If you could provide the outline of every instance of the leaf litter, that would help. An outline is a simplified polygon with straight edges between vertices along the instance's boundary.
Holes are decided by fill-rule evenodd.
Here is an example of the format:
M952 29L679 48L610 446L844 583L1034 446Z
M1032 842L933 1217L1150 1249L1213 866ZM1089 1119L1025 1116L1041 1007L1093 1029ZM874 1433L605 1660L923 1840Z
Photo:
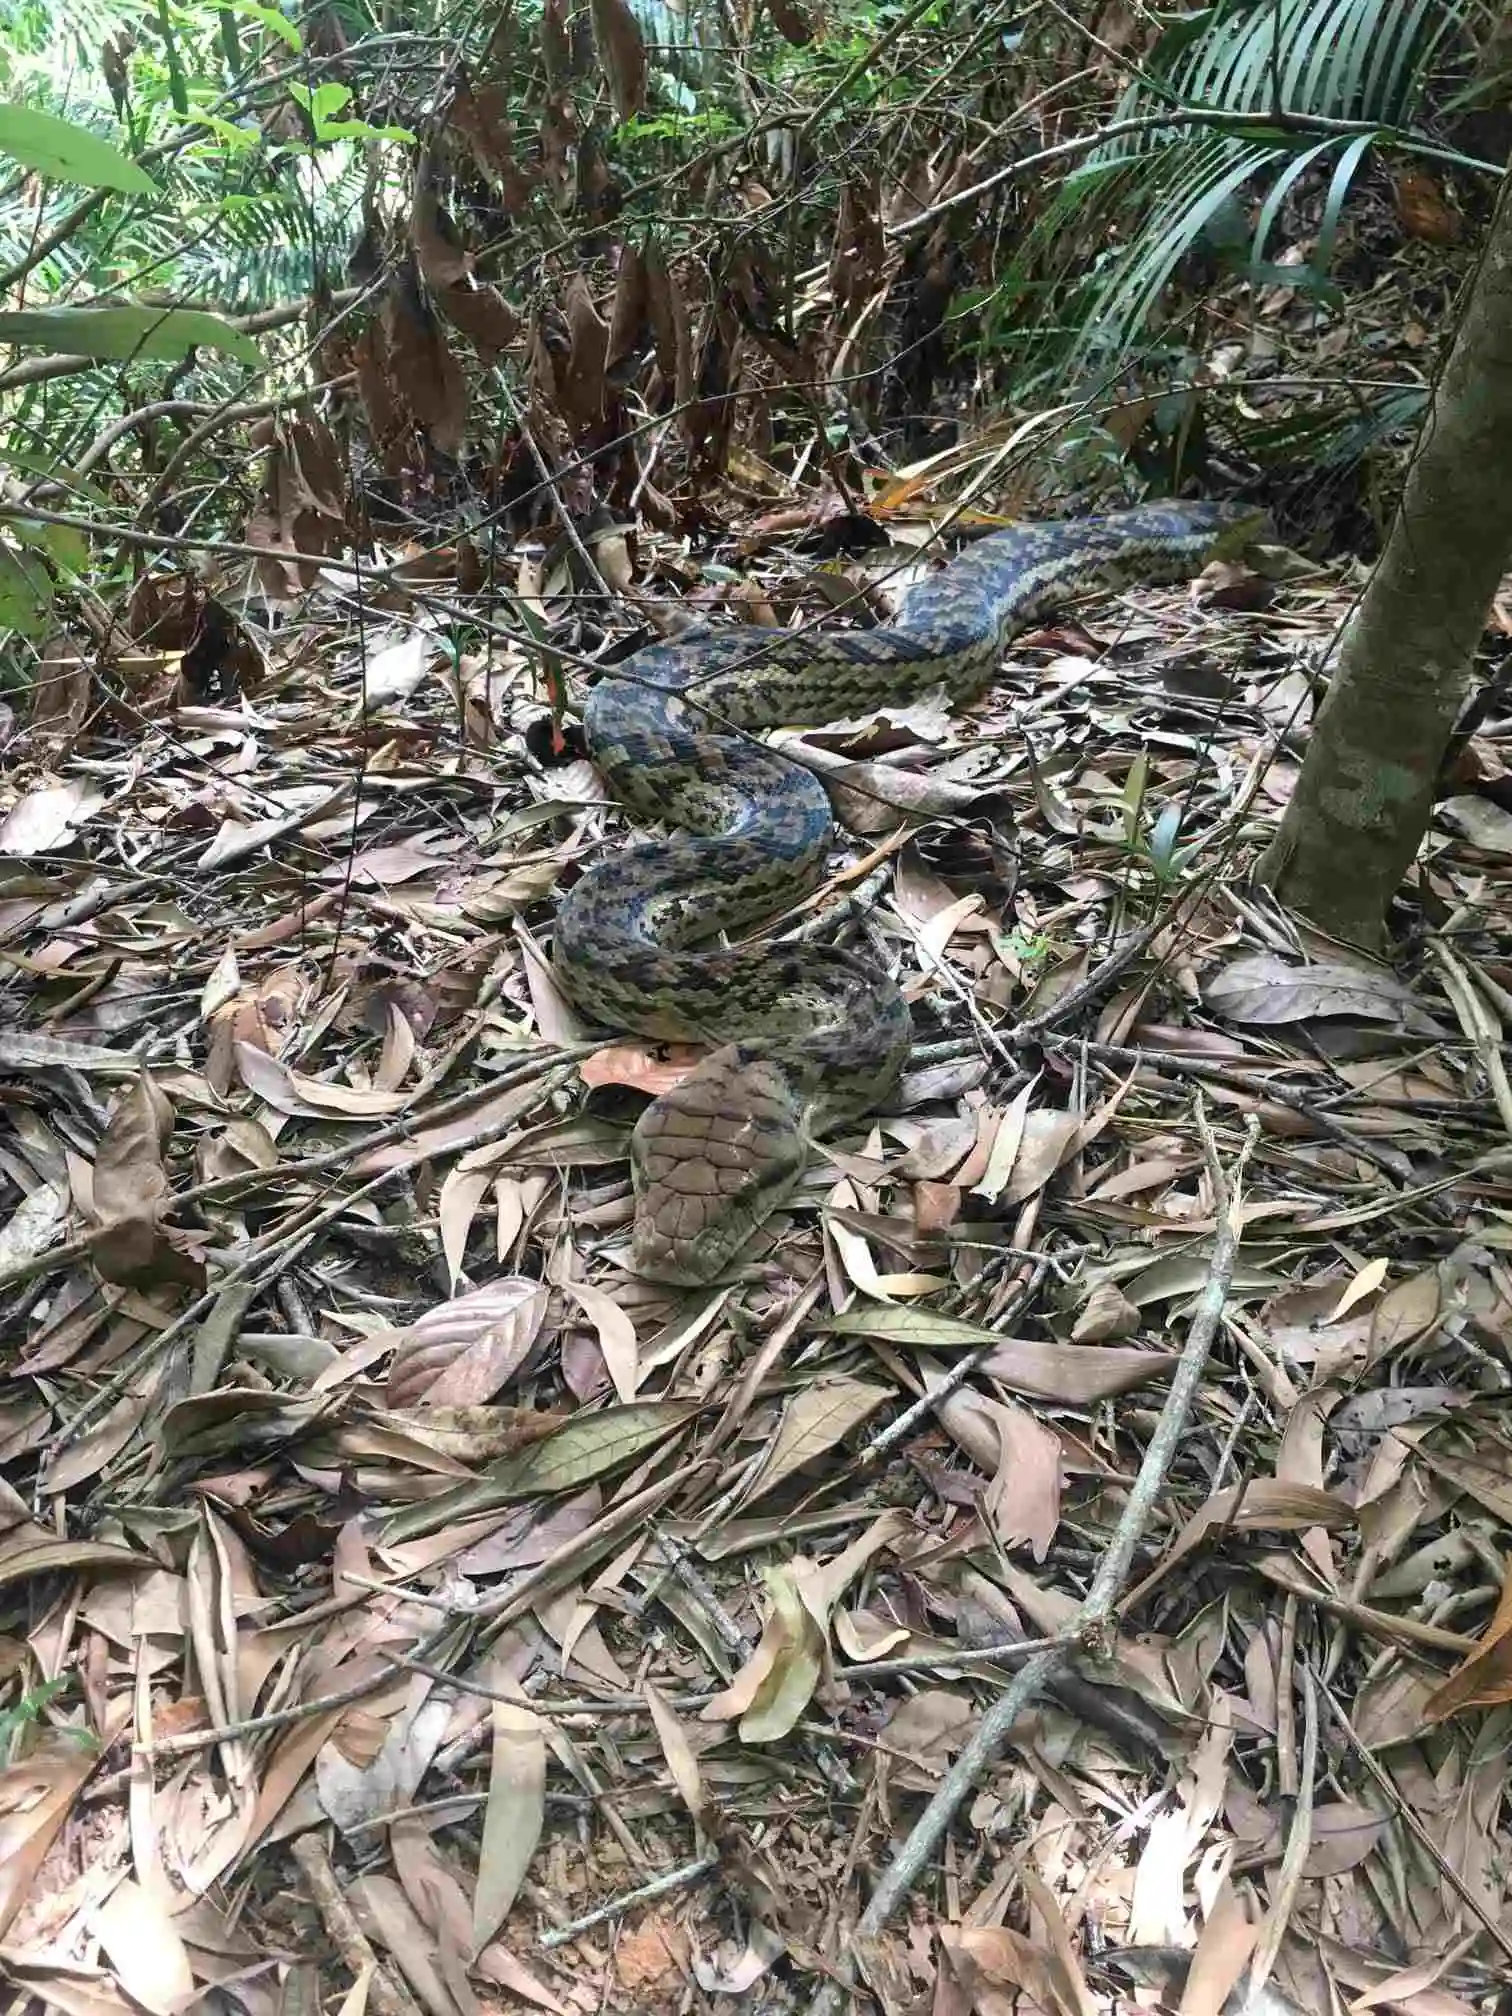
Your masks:
M882 1872L1036 1645L1060 1658L908 1886L908 1908L856 1947L883 2007L1216 2011L1249 1979L1287 2009L1379 2006L1456 2016L1506 1976L1504 1750L1512 1698L1509 1105L1499 1055L1512 963L1495 927L1486 834L1455 800L1416 876L1455 929L1395 976L1297 934L1225 865L1264 777L1285 783L1268 701L1349 599L1310 576L1300 600L1144 589L1017 647L993 695L964 717L896 708L841 740L867 837L844 841L831 883L785 927L858 935L901 966L920 1044L898 1099L825 1152L732 1283L678 1297L628 1273L627 1127L688 1060L569 1012L548 965L555 892L623 829L584 767L539 756L551 695L524 649L451 671L402 589L366 638L320 584L260 646L266 681L240 709L158 705L132 744L105 719L14 772L0 828L0 1314L8 1347L0 1399L0 1940L17 1990L69 2012L216 2006L271 2016L318 1952L321 1989L382 2010L804 2008L844 1957ZM1205 1373L1104 1629L1077 1623L1158 1430L1229 1219L1239 1229ZM577 629L572 573L540 576L533 606L555 636ZM1222 668L1227 701L1205 706L1158 668L1198 656ZM970 802L987 806L989 877L956 885ZM622 13L594 12L626 101L639 89ZM646 535L635 578L687 585L689 559ZM1254 1136L1241 1188L1226 1203L1198 1129L1199 1095L1230 1176Z

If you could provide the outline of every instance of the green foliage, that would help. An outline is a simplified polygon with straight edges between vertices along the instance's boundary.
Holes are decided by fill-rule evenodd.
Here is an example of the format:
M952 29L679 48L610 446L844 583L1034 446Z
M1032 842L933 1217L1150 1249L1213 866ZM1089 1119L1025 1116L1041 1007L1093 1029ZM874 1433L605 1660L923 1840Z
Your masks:
M205 311L132 306L79 309L64 308L0 312L0 341L101 359L128 360L139 357L182 359L198 346L221 351L255 368L264 361L256 341Z
M42 634L50 624L53 597L52 583L45 569L37 559L0 541L0 630L11 629L31 638Z
M69 1676L65 1675L42 1683L24 1693L14 1706L0 1711L0 1762L5 1759L15 1738L21 1731L38 1723L44 1708L68 1690ZM88 1730L79 1729L67 1732L83 1746L92 1749L98 1749L98 1739Z
M112 189L135 194L153 194L157 189L150 176L102 138L87 129L51 113L11 102L0 106L0 151L39 174L92 188Z
M413 145L416 137L409 129L396 126L375 127L360 119L343 119L338 116L352 99L348 86L334 82L324 83L312 89L294 80L289 86L290 94L308 113L317 143L328 143L341 140L387 140Z
M1178 883L1201 850L1201 842L1178 845L1184 808L1176 802L1163 805L1152 822L1147 815L1148 755L1142 749L1130 771L1123 795L1124 811L1124 850L1130 861L1141 865L1150 872L1162 893Z
M1433 0L1219 0L1219 4L1171 23L1116 110L1112 124L1150 123L1111 139L1068 174L1000 285L999 308L986 325L988 345L1020 349L1031 364L1080 373L1115 369L1152 339L1166 292L1182 261L1197 251L1259 283L1286 285L1326 298L1334 293L1330 269L1343 208L1364 162L1383 138L1406 146L1428 77L1461 20L1462 6ZM1305 264L1272 265L1266 255L1286 200L1317 184L1323 193L1313 257ZM1269 181L1252 231L1239 200ZM1321 121L1356 122L1370 130L1318 135Z
M224 0L219 11L221 15L240 15L254 22L283 41L292 54L300 54L304 46L303 37L298 27L275 7L261 4L261 0ZM233 69L237 65L228 51L228 61Z

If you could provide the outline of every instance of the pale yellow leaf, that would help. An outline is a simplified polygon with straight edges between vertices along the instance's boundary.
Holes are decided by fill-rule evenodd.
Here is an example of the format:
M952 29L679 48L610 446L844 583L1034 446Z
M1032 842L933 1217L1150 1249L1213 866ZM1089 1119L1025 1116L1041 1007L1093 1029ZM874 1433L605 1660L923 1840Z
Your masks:
M1390 1266L1386 1256L1379 1256L1360 1269L1344 1289L1337 1303L1324 1321L1331 1323L1338 1322L1349 1310L1379 1289L1385 1281Z

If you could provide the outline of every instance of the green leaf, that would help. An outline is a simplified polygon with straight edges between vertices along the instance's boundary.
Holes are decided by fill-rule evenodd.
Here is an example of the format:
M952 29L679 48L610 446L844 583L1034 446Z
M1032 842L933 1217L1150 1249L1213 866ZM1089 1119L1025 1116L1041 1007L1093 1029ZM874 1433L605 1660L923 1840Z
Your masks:
M108 308L31 310L0 312L0 342L107 360L128 360L139 357L182 359L196 345L221 351L253 367L263 364L262 353L252 338L207 311L125 305Z
M57 481L76 493L102 505L110 503L109 493L104 487L89 477L80 477L70 466L58 462L55 458L20 448L11 443L0 444L0 465L8 466L27 475Z
M218 9L218 26L222 54L228 75L234 79L242 68L242 58L234 14L230 7L223 5Z
M1372 134L1360 135L1346 147L1335 169L1318 232L1313 261L1320 275L1325 276L1332 261L1343 204L1366 152L1374 143L1376 136Z
M1299 153L1278 176L1261 209L1255 227L1250 258L1251 268L1258 268L1262 262L1269 234L1281 212L1286 197L1294 184L1309 167L1337 144L1335 140L1328 139Z
M417 137L411 129L390 125L375 127L363 120L335 120L322 123L318 133L322 141L355 140L384 140L405 144L415 144Z
M221 10L223 14L240 14L254 21L283 40L294 54L299 54L303 48L303 38L298 27L274 6L259 4L259 0L226 0Z
M45 176L94 188L108 188L131 194L157 194L159 186L136 164L96 134L54 114L12 103L0 105L0 152Z
M188 123L202 125L234 152L244 152L260 145L263 137L260 130L250 130L211 113L193 109L188 116Z
M52 584L44 569L28 556L0 544L0 629L11 629L27 636L37 636L49 628L53 597Z
M1168 879L1176 865L1176 843L1180 828L1182 807L1177 803L1170 803L1163 808L1151 832L1149 842L1149 858L1159 874Z
M677 1402L642 1402L577 1414L554 1433L499 1460L474 1479L396 1514L383 1529L387 1544L433 1532L454 1519L465 1518L519 1500L577 1490L608 1471L626 1467L695 1416L696 1404Z
M87 538L79 528L23 519L10 521L10 530L22 544L45 552L67 572L80 577L91 570L91 556Z
M296 82L289 85L290 94L308 113L318 142L352 139L364 140L381 139L413 144L417 136L407 129L395 126L374 127L360 119L343 119L336 117L350 101L351 93L347 86L334 82L327 82L312 89Z

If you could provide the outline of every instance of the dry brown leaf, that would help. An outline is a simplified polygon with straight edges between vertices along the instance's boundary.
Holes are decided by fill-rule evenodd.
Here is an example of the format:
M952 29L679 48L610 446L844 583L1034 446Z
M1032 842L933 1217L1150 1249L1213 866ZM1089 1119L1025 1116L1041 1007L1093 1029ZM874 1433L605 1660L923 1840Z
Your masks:
M97 1767L99 1752L83 1741L53 1732L26 1758L0 1771L0 1938L7 1931L28 1898L32 1883L82 1787Z
M595 41L604 67L616 113L621 122L633 117L645 105L646 61L644 42L639 24L626 0L590 0Z
M1029 1123L1031 1103L1038 1079L1031 1079L1003 1112L990 1136L979 1138L978 1155L985 1149L980 1174L975 1166L978 1156L970 1156L957 1175L957 1182L992 1202L998 1201L1014 1174Z
M1096 2001L1086 1980L1059 1905L1042 1879L1033 1868L1025 1864L1019 1872L1028 1903L1043 1935L1050 1957L1049 1976L1051 1988L1066 2016L1098 2016Z
M1392 1823L1390 1814L1355 1801L1342 1800L1319 1803L1314 1810L1308 1853L1304 1867L1305 1874L1312 1879L1339 1876L1361 1865L1371 1856Z
M1512 1701L1512 1569L1507 1570L1497 1606L1482 1635L1482 1649L1470 1657L1430 1695L1424 1705L1425 1719L1436 1722L1472 1706L1492 1706Z
M101 1278L119 1284L149 1285L158 1281L203 1287L204 1267L192 1254L190 1236L176 1233L162 1222L171 1200L171 1188L164 1161L164 1150L173 1125L173 1107L146 1071L117 1100L96 1155L91 1182L91 1203L100 1225L91 1240L91 1253Z
M578 1304L594 1327L601 1354L618 1398L626 1406L634 1401L640 1378L637 1335L632 1318L604 1290L573 1281L563 1282L563 1292Z
M805 47L813 40L814 30L812 19L797 0L766 0L774 24L789 43L798 47Z
M496 1180L488 1168L467 1168L457 1165L449 1171L443 1183L437 1212L450 1283L453 1292L464 1269L469 1235L479 1207Z
M764 1570L763 1577L771 1604L756 1649L730 1683L700 1710L703 1721L738 1720L741 1739L753 1743L777 1741L790 1732L805 1710L823 1673L825 1654L824 1632L800 1592L801 1571L811 1565L796 1561Z
M895 1781L902 1789L932 1792L952 1760L963 1747L979 1717L977 1708L969 1694L940 1687L921 1686L897 1706L884 1724L886 1750L896 1758L920 1767L914 1770L893 1765Z
M818 1380L801 1389L789 1398L760 1474L744 1501L749 1506L783 1484L794 1472L824 1456L892 1395L892 1389L852 1379Z
M387 349L387 378L391 390L396 390L416 422L437 449L450 456L459 457L465 445L468 405L466 381L434 312L422 296L414 267L406 261L394 276L385 301L382 320Z
M351 1709L315 1759L315 1786L321 1809L343 1832L360 1835L375 1819L410 1806L451 1719L450 1701L432 1698L435 1684L423 1675L412 1675L398 1710L388 1720Z
M553 2016L568 2016L568 2007L503 1944L496 1940L483 1949L474 1962L473 1971L504 1988L524 2002L553 2012Z
M427 1935L426 1928L395 1881L383 1873L365 1873L351 1884L347 1893L363 1930L390 1953L410 1989L430 2016L468 2016L456 2004L439 1965L437 1942Z
M1131 1606L1142 1600L1180 1561L1211 1535L1229 1532L1336 1530L1355 1524L1359 1513L1348 1500L1334 1493L1276 1478L1261 1478L1213 1494L1184 1525L1157 1564L1124 1600Z
M509 1914L539 1842L545 1815L546 1743L540 1720L525 1707L497 1701L492 1705L492 1760L473 1908L473 1952L486 1947Z
M468 337L484 367L492 366L500 355L516 343L522 327L522 318L498 289L490 284L473 280L466 283L459 282L435 291L436 304L448 323Z
M152 1573L159 1566L150 1556L108 1543L85 1540L27 1539L0 1552L0 1589L36 1577L72 1571Z
M82 779L59 785L42 787L27 792L13 804L0 821L0 854L21 858L58 851L70 844L79 829L105 804L105 794Z
M1041 1109L1026 1114L1022 1140L1013 1164L1012 1177L1002 1199L1006 1205L1021 1203L1044 1187L1079 1144L1084 1116L1077 1112L1057 1112Z
M411 1101L413 1093L353 1087L315 1079L293 1071L259 1048L241 1041L234 1048L238 1070L245 1086L277 1111L293 1117L335 1116L357 1118L383 1117L402 1111Z
M654 1684L649 1680L643 1683L643 1692L661 1748L674 1784L686 1808L695 1821L701 1821L705 1811L706 1796L696 1755L680 1719Z
M154 2016L179 2016L197 1993L187 1953L163 1901L129 1879L122 1879L104 1905L94 1915L93 1928L124 1990Z
M704 1053L692 1046L673 1045L664 1059L644 1044L615 1044L597 1051L581 1062L579 1073L585 1086L623 1085L656 1097L678 1086Z
M982 2008L979 1996L1001 1988L1011 1992L1005 1997L994 1996L986 2007L1011 2010L1022 2016L1068 2016L1054 1989L1050 1955L1019 1933L1003 1925L939 1927L940 1943L954 1974L970 1998L970 2008Z
M999 1440L999 1463L983 1497L983 1509L999 1544L1007 1550L1027 1543L1036 1562L1045 1560L1060 1520L1061 1447L1059 1437L1025 1410L1000 1403L991 1404L991 1415Z
M1464 236L1464 218L1448 205L1438 178L1422 166L1410 166L1400 170L1393 179L1397 216L1407 236L1441 247L1457 245Z
M272 1754L263 1769L247 1842L249 1848L272 1828L301 1785L326 1741L340 1724L344 1711L338 1707L300 1721L274 1743Z
M1221 2016L1228 1998L1243 1973L1258 1936L1259 1923L1248 1920L1243 1901L1226 1879L1208 1915L1192 1956L1178 2016Z
M1131 1335L1141 1326L1140 1312L1123 1294L1113 1280L1103 1280L1094 1287L1072 1330L1072 1342L1079 1345L1100 1343L1108 1339Z
M492 1398L519 1369L539 1336L549 1302L541 1284L523 1277L505 1277L448 1302L438 1304L404 1329L396 1341L387 1384L387 1401L394 1408L476 1405Z
M1384 1022L1426 1037L1444 1033L1389 968L1337 963L1315 963L1298 966L1267 952L1235 959L1206 985L1206 1000L1212 1012L1259 1026L1271 1026L1318 1017L1347 1016L1371 1022Z

